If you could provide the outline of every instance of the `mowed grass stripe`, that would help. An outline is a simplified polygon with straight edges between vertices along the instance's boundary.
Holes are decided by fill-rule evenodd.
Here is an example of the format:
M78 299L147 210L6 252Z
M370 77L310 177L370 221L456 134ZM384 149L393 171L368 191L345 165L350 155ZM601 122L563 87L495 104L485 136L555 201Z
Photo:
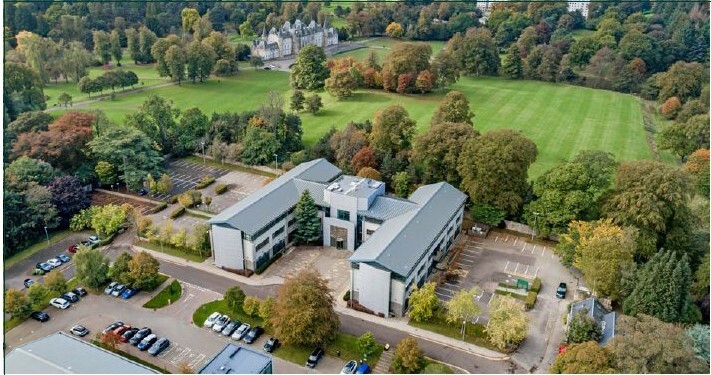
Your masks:
M596 148L612 152L622 160L651 158L646 142L641 116L641 108L637 99L633 96L593 89L533 81L510 80L490 77L464 77L449 89L462 91L470 100L475 117L475 128L481 132L505 128L519 130L537 144L540 153L529 174L533 178L559 162L571 159L579 150ZM111 120L121 124L125 115L139 106L152 93L173 101L177 108L185 109L197 107L209 115L214 112L257 110L264 102L270 89L285 95L286 107L293 91L289 86L289 74L284 72L267 71L248 68L231 77L212 78L203 84L185 83L181 86L174 85L144 92L137 92L81 107L83 109L103 109ZM351 121L372 120L376 111L393 104L399 104L406 108L413 119L417 121L417 133L429 128L430 119L445 93L402 95L375 90L360 90L350 98L339 101L323 91L319 93L324 103L324 109L316 115L300 112L304 131L303 139L306 144L313 144L333 126L341 130Z

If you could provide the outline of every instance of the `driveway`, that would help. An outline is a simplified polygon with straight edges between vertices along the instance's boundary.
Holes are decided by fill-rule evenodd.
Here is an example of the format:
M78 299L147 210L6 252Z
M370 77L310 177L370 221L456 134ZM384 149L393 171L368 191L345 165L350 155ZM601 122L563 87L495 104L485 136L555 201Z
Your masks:
M350 271L350 265L347 259L352 253L349 251L326 247L299 246L290 249L287 253L267 268L262 277L277 276L285 279L294 276L300 272L306 270L314 270L319 272L324 278L328 280L330 289L332 290L335 298L340 298L340 293L345 291L348 286Z

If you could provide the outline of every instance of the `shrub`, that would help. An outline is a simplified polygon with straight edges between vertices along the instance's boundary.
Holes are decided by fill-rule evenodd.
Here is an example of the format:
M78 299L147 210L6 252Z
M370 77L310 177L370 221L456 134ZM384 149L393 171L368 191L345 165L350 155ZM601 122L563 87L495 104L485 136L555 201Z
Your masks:
M178 197L178 201L183 207L188 208L194 207L202 202L202 195L199 191L195 190L189 190L182 194Z
M176 195L172 195L174 196L170 196L167 200L168 204L174 204L178 202L178 196Z
M349 301L350 299L350 290L349 290L344 294L343 299L345 301Z
M678 113L682 109L682 105L678 97L673 96L666 100L663 104L660 111L663 116L668 119L674 119Z
M255 316L258 312L260 305L260 301L261 300L256 297L251 296L247 296L244 300L243 303L242 308L245 314L246 314L250 316Z
M185 207L182 207L182 206L171 212L169 216L171 219L175 219L183 215L186 211Z
M202 189L210 185L215 182L215 177L211 176L205 176L198 182L195 188L196 189Z
M159 212L167 208L167 204L168 203L162 202L152 209L151 213L154 214Z
M228 190L228 186L224 184L219 184L215 186L215 193L218 195L220 195L224 193Z
M530 288L530 291L537 293L540 293L541 287L542 287L541 280L539 277L534 278L534 279Z
M526 309L531 310L535 305L538 293L533 291L530 291L527 296L525 302Z

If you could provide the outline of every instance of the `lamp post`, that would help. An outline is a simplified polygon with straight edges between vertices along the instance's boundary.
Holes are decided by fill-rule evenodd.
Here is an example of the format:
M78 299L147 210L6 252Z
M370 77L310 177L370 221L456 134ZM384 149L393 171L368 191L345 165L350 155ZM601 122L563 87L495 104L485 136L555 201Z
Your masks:
M462 338L463 342L465 340L466 324L466 317L463 321L462 332Z
M205 141L203 141L205 140L201 141L202 152L203 156L203 163L206 164L205 146Z
M50 241L49 239L47 226L44 226L44 230L46 235L46 239L47 241L49 247L50 245Z
M534 216L534 232L532 232L531 236L531 240L535 239L534 238L534 233L538 232L537 231L536 226L537 228L537 219L540 214L541 213L535 212L533 212Z
M278 156L276 153L272 155L275 157L275 170L278 170Z

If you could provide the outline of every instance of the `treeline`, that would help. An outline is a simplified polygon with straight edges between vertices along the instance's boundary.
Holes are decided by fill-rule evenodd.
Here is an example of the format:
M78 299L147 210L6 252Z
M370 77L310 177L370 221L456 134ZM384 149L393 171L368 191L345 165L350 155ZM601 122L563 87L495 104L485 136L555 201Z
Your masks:
M133 71L117 70L109 71L94 79L92 79L86 76L81 79L78 83L78 87L81 93L87 93L91 98L91 94L97 92L101 93L105 90L110 89L114 90L119 86L122 90L126 87L132 87L139 82L138 76Z

